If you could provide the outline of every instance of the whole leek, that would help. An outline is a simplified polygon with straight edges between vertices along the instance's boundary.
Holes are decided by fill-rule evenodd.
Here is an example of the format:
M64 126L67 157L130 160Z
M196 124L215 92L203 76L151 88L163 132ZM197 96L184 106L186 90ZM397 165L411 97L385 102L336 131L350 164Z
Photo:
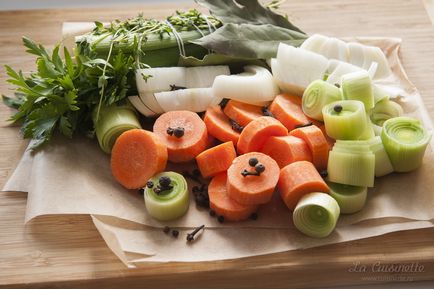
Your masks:
M422 125L420 121L416 119L408 117L398 117L389 119L384 122L381 137L385 149L396 172L408 172L416 169L421 166L425 151L432 137L432 133L427 131Z

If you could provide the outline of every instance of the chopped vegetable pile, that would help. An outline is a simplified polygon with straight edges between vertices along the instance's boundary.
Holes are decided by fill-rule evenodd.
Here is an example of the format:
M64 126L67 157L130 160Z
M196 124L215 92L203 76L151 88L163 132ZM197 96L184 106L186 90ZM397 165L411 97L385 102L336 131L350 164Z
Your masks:
M9 80L16 88L16 98L3 96L4 103L19 110L10 120L22 123L23 137L34 139L32 149L42 149L57 131L70 138L79 133L95 135L102 150L111 156L112 176L125 188L142 190L147 214L162 222L174 220L188 213L191 197L185 177L198 181L200 176L207 182L192 188L197 205L209 209L209 214L220 222L235 222L258 218L257 209L270 201L277 190L296 228L309 237L322 238L332 234L340 215L357 213L366 205L369 188L375 186L375 179L394 172L410 172L420 167L431 136L419 120L405 116L402 107L395 101L400 89L378 84L392 74L384 53L378 48L316 34L309 37L276 11L276 1L264 7L255 0L196 0L210 10L211 16L192 10L175 14L162 21L138 17L124 21L115 21L107 25L95 21L95 28L87 34L77 36L72 51L64 47L62 59L59 45L51 52L27 38L22 39L28 52L36 55L37 71L27 75L6 66ZM168 163L195 163L198 169L195 174L165 171ZM149 118L153 124L152 131L141 128L141 120ZM202 224L187 236L187 241L193 241L197 233L205 228ZM180 231L172 230L172 236L177 237ZM164 232L168 234L171 229L165 226Z

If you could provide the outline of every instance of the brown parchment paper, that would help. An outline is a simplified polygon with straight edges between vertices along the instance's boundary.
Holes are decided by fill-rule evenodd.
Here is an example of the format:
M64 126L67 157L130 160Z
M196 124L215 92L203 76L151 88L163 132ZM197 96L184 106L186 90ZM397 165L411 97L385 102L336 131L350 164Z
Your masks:
M336 230L330 237L319 240L305 237L292 227L291 216L276 193L271 203L259 209L259 220L236 223L220 224L205 211L195 206L193 200L187 214L181 219L171 222L161 223L148 216L145 210L143 198L137 191L128 191L114 181L110 173L109 157L102 152L95 141L82 138L69 139L57 138L51 145L35 154L26 151L16 169L2 190L28 192L26 222L36 217L49 214L91 214L97 228L115 254L128 266L135 266L137 262L148 261L162 262L171 261L200 261L237 258L317 246L375 236L395 231L429 227L433 226L434 212L433 174L434 166L433 141L428 147L422 167L415 172L404 174L393 174L377 179L374 188L370 189L366 206L362 211L353 215L341 216ZM400 96L396 100L402 105L407 114L421 119L428 129L432 131L432 123L417 90L408 79L400 63L398 52L401 40L394 38L355 38L359 42L380 47L386 54L393 72L393 76L381 80L383 85L395 85L400 91ZM190 247L185 245L183 241L172 243L172 239L161 233L161 227L166 225L180 228L181 233L204 223L208 229L201 235L203 240ZM169 165L168 170L184 171L192 168L192 165ZM189 180L189 188L196 184ZM192 250L197 253L188 254Z

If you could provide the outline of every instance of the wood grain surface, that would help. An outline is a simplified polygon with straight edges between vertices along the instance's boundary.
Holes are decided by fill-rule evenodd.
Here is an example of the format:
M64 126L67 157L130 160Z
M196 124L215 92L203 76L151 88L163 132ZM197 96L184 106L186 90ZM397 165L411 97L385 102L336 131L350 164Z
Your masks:
M424 280L434 279L434 229L426 229L392 233L383 236L317 248L228 261L192 263L147 264L137 269L127 269L107 247L97 232L88 216L42 217L24 227L23 223L27 195L14 193L0 193L0 286L15 288L170 288L174 286L178 288L259 288L322 287L335 285ZM382 0L326 1L317 0L303 1L288 1L282 8L294 22L308 33L321 33L337 36L390 36L403 38L401 58L410 79L419 89L431 116L434 111L434 31L421 0L395 1ZM0 12L0 64L6 64L28 71L34 68L34 59L26 53L21 45L21 36L25 35L45 44L53 44L60 38L61 24L65 21L107 21L117 18L131 17L141 11L148 17L163 18L175 10L194 6L164 4L156 6L124 7L94 10L90 9L24 11ZM4 184L27 144L20 137L18 127L9 126L6 120L13 111L0 104L0 186ZM368 268L377 262L388 264L417 263L424 268L422 272L398 274L366 271L357 273L350 270L358 262ZM0 93L10 94L3 66L0 71Z

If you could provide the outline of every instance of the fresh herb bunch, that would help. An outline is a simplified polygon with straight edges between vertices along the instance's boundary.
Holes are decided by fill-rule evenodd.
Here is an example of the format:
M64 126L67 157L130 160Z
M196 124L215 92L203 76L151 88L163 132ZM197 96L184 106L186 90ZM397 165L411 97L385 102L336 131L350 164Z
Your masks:
M208 8L213 16L205 16L195 9L184 12L180 11L163 21L145 18L141 15L125 21L116 20L107 26L95 21L95 30L78 38L73 57L64 48L64 59L59 54L60 44L51 52L27 38L22 39L27 52L36 55L37 70L27 75L6 65L9 82L15 86L15 98L3 96L4 103L19 110L10 120L21 123L24 137L34 139L32 149L37 148L48 142L57 130L68 138L81 131L92 136L100 112L105 106L116 105L123 105L128 96L137 94L134 77L136 68L187 65L213 65L234 63L245 64L255 62L264 63L263 59L275 57L279 42L299 46L308 36L286 19L288 18L272 11L283 1L273 1L265 7L256 0L194 0L199 4Z

